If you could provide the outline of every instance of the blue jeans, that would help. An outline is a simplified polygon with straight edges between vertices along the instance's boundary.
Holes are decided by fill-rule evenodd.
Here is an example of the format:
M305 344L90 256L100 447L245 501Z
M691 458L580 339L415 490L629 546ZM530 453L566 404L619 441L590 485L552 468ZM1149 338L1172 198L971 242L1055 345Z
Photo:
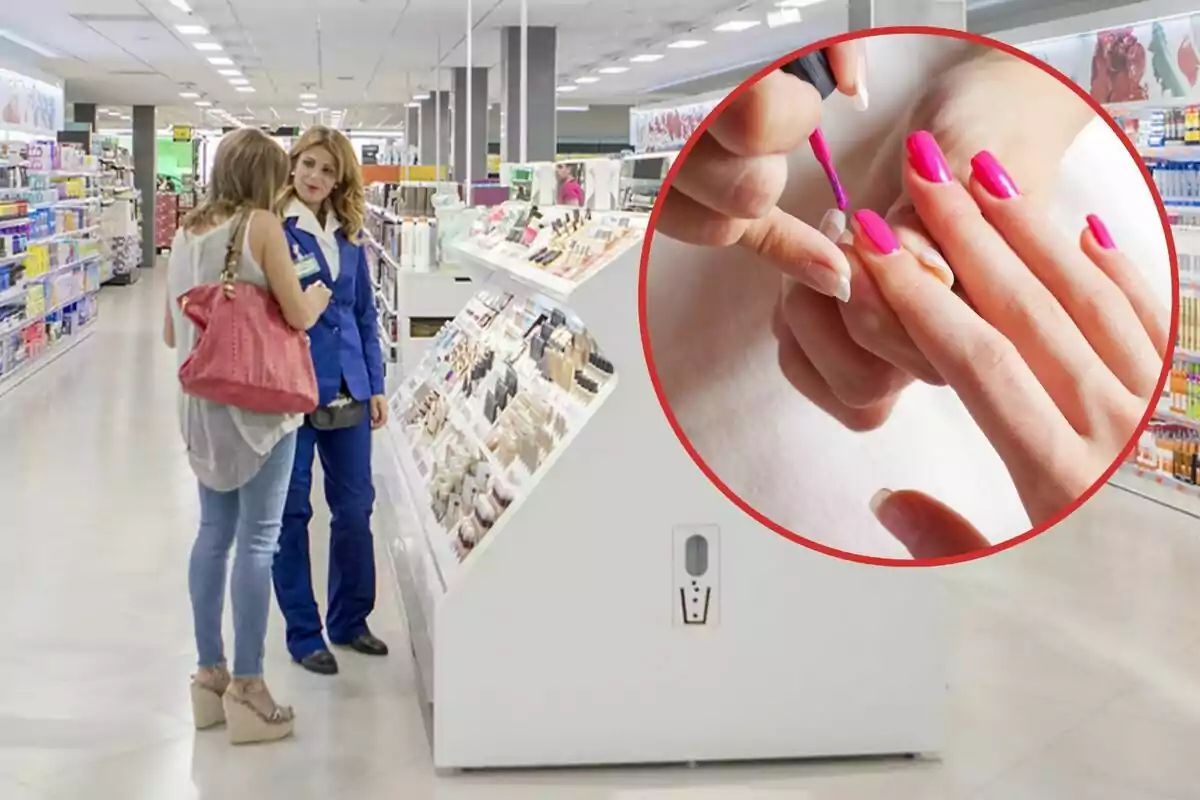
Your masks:
M263 658L272 584L271 574L295 454L296 434L291 433L278 443L258 473L242 487L230 492L217 492L200 484L201 521L190 559L189 584L200 667L214 667L226 664L222 628L226 578L229 553L236 541L236 553L232 573L231 590L235 639L234 677L257 677L263 674Z

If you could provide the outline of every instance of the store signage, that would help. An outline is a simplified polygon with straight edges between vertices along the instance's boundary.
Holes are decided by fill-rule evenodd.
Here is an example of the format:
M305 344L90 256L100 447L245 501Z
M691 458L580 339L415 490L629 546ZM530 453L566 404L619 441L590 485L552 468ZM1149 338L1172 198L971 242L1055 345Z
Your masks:
M640 153L670 152L679 150L707 116L723 98L715 97L710 99L673 107L634 108L630 110L630 136L635 152Z
M62 86L38 80L10 70L0 69L0 129L52 136L64 127L64 98Z
M375 144L364 144L362 147L362 165L374 165L378 163L379 145Z
M1100 103L1121 104L1146 101L1154 103L1200 100L1200 13L1156 20L1030 44L1022 48L1054 67L1086 90Z
M173 138L174 142L190 142L193 138L193 130L191 126L185 125L177 125L173 127Z

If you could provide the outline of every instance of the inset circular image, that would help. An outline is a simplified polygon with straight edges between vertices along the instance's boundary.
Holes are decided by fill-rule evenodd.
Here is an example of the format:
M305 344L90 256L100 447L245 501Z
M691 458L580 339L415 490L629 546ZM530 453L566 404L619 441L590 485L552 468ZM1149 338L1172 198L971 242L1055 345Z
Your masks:
M1083 89L1022 51L981 37L930 28L870 30L818 43L779 61L733 90L682 148L655 208L643 255L641 309L646 356L663 408L695 462L731 500L779 534L835 556L888 565L939 564L985 556L1043 532L1083 503L1120 465L1158 402L1168 372L1177 314L1178 279L1166 213L1134 146Z

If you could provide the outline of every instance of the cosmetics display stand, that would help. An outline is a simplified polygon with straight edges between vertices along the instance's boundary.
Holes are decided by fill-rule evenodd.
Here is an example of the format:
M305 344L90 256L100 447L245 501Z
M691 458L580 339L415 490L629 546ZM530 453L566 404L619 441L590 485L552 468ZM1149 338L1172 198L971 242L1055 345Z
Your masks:
M432 750L439 769L931 753L942 747L947 665L942 587L931 571L866 567L816 553L764 529L721 495L690 459L663 414L647 370L638 321L638 273L645 218L626 214L609 228L632 227L582 276L553 275L523 257L540 247L469 239L455 246L464 264L487 276L483 289L441 334L395 395L375 467L382 500L394 504L399 529L386 534L420 679L420 695L432 708Z

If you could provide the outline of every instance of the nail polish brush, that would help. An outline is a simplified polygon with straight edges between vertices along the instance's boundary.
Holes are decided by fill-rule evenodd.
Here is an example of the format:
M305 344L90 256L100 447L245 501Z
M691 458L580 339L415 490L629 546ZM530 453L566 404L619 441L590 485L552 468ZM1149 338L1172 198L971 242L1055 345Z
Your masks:
M836 82L825 50L817 50L802 56L783 66L781 70L796 77L813 86L824 100L836 90ZM809 137L810 146L816 159L824 170L834 195L838 209L844 211L849 207L848 198L839 178L833 163L831 152L819 126Z

